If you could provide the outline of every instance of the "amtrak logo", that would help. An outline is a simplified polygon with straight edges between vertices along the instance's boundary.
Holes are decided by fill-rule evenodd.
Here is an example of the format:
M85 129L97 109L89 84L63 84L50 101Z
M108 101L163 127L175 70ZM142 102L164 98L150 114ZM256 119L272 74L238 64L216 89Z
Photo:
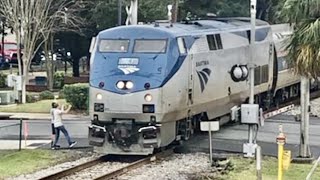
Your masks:
M119 70L120 68L121 72L122 70L125 75L130 74L136 72L140 70L138 67L130 65L119 65L118 68Z
M118 69L120 69L125 75L130 74L136 72L140 70L137 66L139 62L139 59L137 58L120 58L118 62Z
M200 81L200 84L201 92L203 92L208 81L211 73L211 70L207 68L202 69L201 71L197 71L198 76Z

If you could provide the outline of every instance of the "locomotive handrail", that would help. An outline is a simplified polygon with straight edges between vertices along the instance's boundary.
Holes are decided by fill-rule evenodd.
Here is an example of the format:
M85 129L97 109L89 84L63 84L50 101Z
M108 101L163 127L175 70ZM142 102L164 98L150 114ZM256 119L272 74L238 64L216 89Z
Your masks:
M105 127L103 127L95 125L90 125L89 128L93 128L102 129L105 133L106 131Z
M153 129L151 130L155 130L158 129L154 126L150 126L146 127L143 127L138 130L139 133L143 131Z

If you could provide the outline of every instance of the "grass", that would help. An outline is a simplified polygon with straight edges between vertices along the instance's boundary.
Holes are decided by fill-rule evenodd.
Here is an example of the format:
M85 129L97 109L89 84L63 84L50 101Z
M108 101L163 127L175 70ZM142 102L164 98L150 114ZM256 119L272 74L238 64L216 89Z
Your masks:
M219 179L234 180L256 180L256 172L255 168L256 164L254 159L250 159L239 157L230 157L234 169L227 174L221 176ZM284 172L283 180L298 180L305 179L307 175L310 171L313 165L309 164L297 164L291 163L291 164L288 170ZM263 180L272 180L277 179L278 168L277 165L277 159L272 157L264 157L263 159L262 166L262 170ZM312 177L316 179L320 177L320 171L316 170Z
M51 108L51 103L54 101L52 100L43 100L33 103L20 104L15 106L3 107L0 108L0 112L11 112L28 113L49 113ZM64 104L67 102L63 99L58 99L60 100L57 100L59 104Z
M8 73L9 75L11 70L9 69L5 69L7 70L0 70L0 73L8 75ZM13 74L17 74L18 70L17 68L12 68L12 72Z
M58 163L61 162L66 159L66 153L65 155L63 151L57 151L47 150L35 149L37 150L7 151L0 151L0 179L3 179L9 177L30 173L40 169L45 168Z

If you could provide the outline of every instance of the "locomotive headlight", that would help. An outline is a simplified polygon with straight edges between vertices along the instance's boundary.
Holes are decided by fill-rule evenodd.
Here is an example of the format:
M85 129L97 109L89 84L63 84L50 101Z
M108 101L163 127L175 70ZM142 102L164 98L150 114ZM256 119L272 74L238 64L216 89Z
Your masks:
M240 79L241 78L243 74L242 75L242 71L240 67L236 67L233 72L234 77L238 79Z
M102 94L98 93L97 95L96 93L96 99L98 100L102 100Z
M242 72L243 72L242 76L243 78L247 78L248 76L248 70L246 66L241 66Z
M146 94L144 98L145 100L145 101L149 102L152 101L152 95L148 94Z
M119 83L118 81L116 85L118 89L123 89L125 87L125 83L123 81L119 81Z
M134 85L131 81L127 81L125 86L126 86L127 89L132 89Z

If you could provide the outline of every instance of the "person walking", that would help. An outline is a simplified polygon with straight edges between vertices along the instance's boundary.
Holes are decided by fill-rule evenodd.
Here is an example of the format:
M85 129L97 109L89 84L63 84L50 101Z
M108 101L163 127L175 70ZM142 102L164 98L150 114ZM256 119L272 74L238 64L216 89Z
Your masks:
M54 148L55 135L54 119L54 115L53 113L56 108L57 107L56 102L52 102L52 106L50 111L51 121L51 128L52 132L51 137L51 148ZM55 148L58 148L61 146L58 147L58 145L56 145L57 147Z
M57 103L56 102L54 108L53 112L53 116L54 118L53 122L55 130L55 141L53 147L53 149L59 148L60 146L58 144L60 133L61 130L62 132L66 138L68 142L70 148L76 145L78 143L75 141L71 141L71 139L68 132L65 128L65 127L62 122L62 114L65 114L69 112L72 106L70 104L67 110L64 110L64 106L60 107L61 106Z

